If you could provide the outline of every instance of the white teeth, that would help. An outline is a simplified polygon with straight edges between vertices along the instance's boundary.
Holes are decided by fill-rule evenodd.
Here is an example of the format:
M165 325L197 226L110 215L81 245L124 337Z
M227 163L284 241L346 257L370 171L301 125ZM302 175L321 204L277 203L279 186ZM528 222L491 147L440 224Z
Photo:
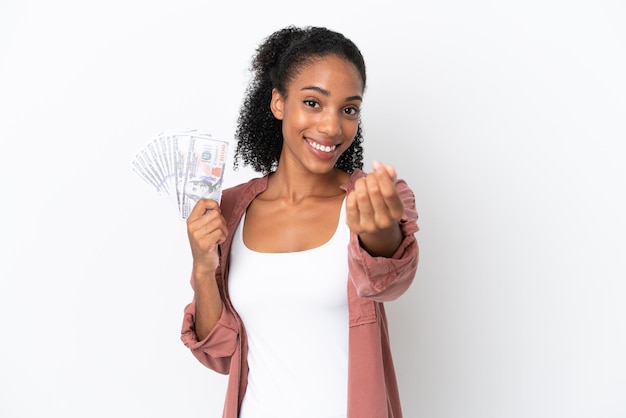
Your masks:
M318 143L317 142L309 141L309 144L316 149L321 151L324 152L331 152L335 150L336 149L336 145L329 146L325 146Z

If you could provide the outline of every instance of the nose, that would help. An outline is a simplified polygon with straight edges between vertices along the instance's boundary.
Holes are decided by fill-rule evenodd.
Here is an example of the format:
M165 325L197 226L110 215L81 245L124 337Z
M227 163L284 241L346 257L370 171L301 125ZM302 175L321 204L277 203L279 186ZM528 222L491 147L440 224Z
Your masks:
M341 123L341 119L337 112L333 110L328 109L321 114L320 119L318 125L318 131L330 137L335 137L341 134L342 130Z

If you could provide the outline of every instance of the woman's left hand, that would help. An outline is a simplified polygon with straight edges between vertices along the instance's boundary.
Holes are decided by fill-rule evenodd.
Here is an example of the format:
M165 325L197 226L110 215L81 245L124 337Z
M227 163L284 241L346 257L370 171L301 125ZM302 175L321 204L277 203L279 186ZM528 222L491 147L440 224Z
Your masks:
M359 236L362 247L375 256L391 256L402 242L402 234L399 223L404 211L404 206L395 186L397 178L395 168L390 165L383 166L379 161L373 161L373 171L366 176L357 180L354 189L347 197L346 207L347 215L347 223L351 231Z

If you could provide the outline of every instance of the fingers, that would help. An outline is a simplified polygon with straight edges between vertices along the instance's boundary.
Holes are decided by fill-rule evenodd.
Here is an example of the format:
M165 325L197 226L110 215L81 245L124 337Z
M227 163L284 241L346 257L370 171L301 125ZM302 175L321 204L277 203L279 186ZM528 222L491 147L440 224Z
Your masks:
M227 233L227 229L225 220L219 211L215 211L208 212L196 221L191 231L197 240L206 239L208 245L213 243L220 244L226 239Z
M384 169L390 178L394 185L397 179L397 177L396 172L394 167L390 165L383 166L377 159L372 162L372 166L375 173L381 171L384 167Z
M194 206L187 219L187 223L192 222L197 219L203 216L207 211L216 210L220 210L218 202L214 200L210 199L200 199Z
M387 228L400 219L404 210L403 204L397 191L395 185L397 178L395 169L391 165L383 166L379 161L373 161L373 172L356 181L354 191L349 194L346 204L348 225L356 232L371 232Z
M357 202L356 193L353 191L348 194L346 200L346 221L348 225L352 231L358 234L357 228L358 230L360 223L360 215L359 208Z
M228 233L226 223L220 211L219 205L216 201L208 199L200 199L195 205L187 219L187 227L189 239L194 253L214 250L217 245L222 243L226 238Z
M384 166L379 161L373 161L373 171L364 179L367 193L367 198L363 190L359 203L372 206L372 211L367 210L365 213L374 213L376 218L381 220L377 224L381 226L388 226L389 219L396 221L402 216L404 208L400 197L396 189L397 175L394 167L390 165Z
M395 186L397 179L396 172L394 167L390 165L384 166L379 161L373 161L373 172L366 178L372 183L376 183L376 186L371 186L372 188L379 187L382 197L387 200L395 198L396 192Z

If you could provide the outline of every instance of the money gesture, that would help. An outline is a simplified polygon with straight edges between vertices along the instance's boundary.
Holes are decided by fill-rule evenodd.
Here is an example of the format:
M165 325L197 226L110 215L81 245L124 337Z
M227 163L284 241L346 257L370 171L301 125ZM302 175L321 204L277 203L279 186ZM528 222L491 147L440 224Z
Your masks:
M346 207L347 223L351 231L359 236L362 247L372 255L390 257L402 242L402 234L399 223L404 211L404 205L396 189L396 184L397 177L395 169L390 165L383 166L379 161L373 161L373 171L366 176L357 180L354 189L347 197Z

